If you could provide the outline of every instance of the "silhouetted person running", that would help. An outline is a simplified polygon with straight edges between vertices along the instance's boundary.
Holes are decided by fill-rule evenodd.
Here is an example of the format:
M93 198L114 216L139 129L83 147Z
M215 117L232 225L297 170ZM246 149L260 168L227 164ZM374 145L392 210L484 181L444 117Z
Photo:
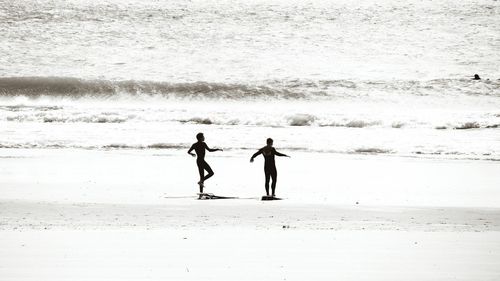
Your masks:
M199 187L200 193L203 193L204 182L209 178L215 175L211 168L205 160L205 150L210 151L208 152L223 151L222 149L210 149L204 141L205 139L203 133L197 133L196 137L198 141L192 145L190 149L188 150L188 154L192 155L193 157L197 156L197 160L196 160L198 168L200 179L198 183ZM204 174L205 169L209 173L205 176ZM192 153L192 150L195 150L196 154Z
M266 142L268 142L266 146L260 149L251 157L250 162L253 162L255 157L256 157L261 153L264 157L265 161L264 165L265 179L265 185L266 195L269 196L269 183L271 177L272 179L272 183L271 187L272 191L272 196L275 197L275 193L277 178L277 172L275 164L275 155L278 156L290 157L290 156L277 152L273 145L273 140L269 137Z

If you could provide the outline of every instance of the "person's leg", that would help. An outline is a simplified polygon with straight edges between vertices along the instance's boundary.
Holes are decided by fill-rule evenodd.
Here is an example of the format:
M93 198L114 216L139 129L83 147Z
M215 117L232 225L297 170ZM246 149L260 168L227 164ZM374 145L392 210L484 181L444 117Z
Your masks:
M204 161L204 167L203 165L204 169L209 173L204 177L203 181L204 181L213 176L214 174L213 170L211 168L206 161L205 163Z
M200 179L198 183L199 185L199 189L200 193L203 193L203 186L204 172L204 168L202 164L203 163L197 162L198 169L199 173Z
M266 195L269 196L269 187L270 175L271 175L269 171L267 170L265 170L265 185Z
M271 173L272 183L271 187L272 191L272 195L273 197L275 196L275 192L277 179L277 172L275 168Z

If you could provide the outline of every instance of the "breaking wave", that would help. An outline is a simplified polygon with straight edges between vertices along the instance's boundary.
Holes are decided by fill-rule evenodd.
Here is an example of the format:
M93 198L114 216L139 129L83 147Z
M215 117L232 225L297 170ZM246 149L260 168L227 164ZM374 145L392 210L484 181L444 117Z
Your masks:
M89 145L73 144L54 142L40 142L18 143L7 143L0 143L0 148L17 149L63 149L67 148L80 149L99 150L116 149L186 149L190 147L186 144L156 143L151 144L147 145L135 144L117 143L113 143L101 145Z
M358 128L363 128L377 125L381 125L383 123L380 121L376 121L356 120L348 120L344 122L335 122L327 124L322 124L321 126L339 127ZM402 124L401 126L394 126L393 122L390 126L390 127L395 128L402 128Z
M114 143L115 144L110 144L101 146L100 148L103 149L186 149L190 147L187 145L180 144L160 143L156 143L148 145L130 145L126 144Z
M433 95L452 95L456 94L500 96L500 81L495 80L473 81L466 79L440 79L424 81L406 80L384 81L371 81L327 80L311 81L307 80L269 81L254 83L234 83L196 82L175 83L156 81L149 81L127 80L123 81L105 80L89 80L67 77L2 77L0 81L0 96L25 96L31 98L46 96L78 98L83 97L108 98L121 94L196 99L233 99L256 98L291 99L301 99L359 97L380 93L392 95L408 94L420 96Z
M170 122L199 125L215 125L230 126L241 125L271 127L293 126L339 127L358 129L375 127L380 128L400 129L415 128L423 128L439 130L453 129L457 130L480 129L500 129L500 121L496 118L479 118L474 121L466 121L444 122L440 125L419 120L407 120L401 121L388 119L384 120L353 118L352 119L342 116L318 114L318 115L302 113L292 114L280 114L257 117L251 114L237 114L237 112L218 112L213 114L199 115L195 112L191 113L175 111L154 110L148 111L122 109L118 108L110 109L90 109L84 110L77 108L58 106L27 106L18 105L14 106L0 106L0 121L15 122L62 123L114 123L137 122Z
M107 112L99 113L60 113L56 114L48 112L38 112L34 112L26 113L22 113L11 115L4 116L4 120L12 122L30 122L53 123L121 123L129 121L136 119L136 115L132 114L126 114L122 115L118 113L105 113ZM1 116L0 120L2 120Z
M179 122L184 123L200 124L209 125L214 124L214 122L209 118L208 118L192 117L194 118L184 119L179 120Z
M408 153L403 153L390 149L375 147L362 147L354 149L342 150L334 150L314 149L303 147L279 147L283 150L311 153L327 153L357 155L381 155L403 157L417 157L454 159L471 160L500 161L500 159L489 153L484 153L480 154L474 153L463 153L455 151L430 151L426 152L422 151L415 151ZM121 143L113 143L98 145L88 145L72 143L46 142L11 143L5 142L0 144L0 148L7 149L74 149L97 150L170 150L174 151L185 150L189 148L190 144L174 143L131 144ZM253 151L256 147L225 147L224 150L249 150Z
M101 98L112 97L119 94L138 95L145 95L181 98L200 98L233 99L262 97L277 98L288 98L293 99L304 98L305 94L300 91L295 91L286 87L280 87L277 85L260 85L238 84L215 83L205 82L175 83L151 81L141 81L131 80L123 81L101 80L86 80L74 78L62 77L12 77L8 78L0 78L0 95L9 96L27 96L33 98L44 96L55 96L77 98L87 96Z
M392 151L388 149L376 148L359 148L354 150L355 153L366 154L387 154L392 152Z
M467 122L453 128L457 129L461 129L459 130L468 129L474 129L481 128L481 126L476 122Z
M288 125L293 126L309 126L314 123L314 122L317 118L316 116L309 114L296 114L287 117Z

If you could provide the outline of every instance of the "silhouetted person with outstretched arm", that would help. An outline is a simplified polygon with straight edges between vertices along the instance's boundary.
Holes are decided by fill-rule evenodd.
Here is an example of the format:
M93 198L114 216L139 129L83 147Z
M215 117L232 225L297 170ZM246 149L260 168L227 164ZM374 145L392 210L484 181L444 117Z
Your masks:
M272 183L271 187L272 191L272 196L275 197L275 193L277 178L277 172L275 164L275 155L278 156L290 157L290 156L277 152L273 145L273 140L269 137L266 142L268 142L266 146L260 149L251 157L250 162L253 162L255 157L261 154L264 156L265 161L264 165L265 179L265 185L266 195L269 196L269 183L271 177Z
M209 178L213 176L214 172L205 160L205 150L210 151L208 152L223 151L222 149L210 149L204 141L205 139L203 133L197 133L196 137L198 141L192 145L190 149L189 148L188 153L194 157L198 156L196 161L198 168L200 179L198 183L199 187L200 193L203 193L204 182ZM205 169L209 173L205 176L204 174ZM192 153L193 150L195 150L196 154Z

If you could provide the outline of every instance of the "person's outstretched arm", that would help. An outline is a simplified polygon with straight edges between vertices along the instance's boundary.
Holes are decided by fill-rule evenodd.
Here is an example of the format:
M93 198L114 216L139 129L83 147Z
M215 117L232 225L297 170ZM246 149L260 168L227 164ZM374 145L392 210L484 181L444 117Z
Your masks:
M219 148L215 149L212 149L208 147L206 143L205 142L205 147L209 152L222 151L224 150L221 149L217 149Z
M194 157L196 157L196 154L192 153L192 150L194 150L194 144L193 144L190 149L189 149L187 153Z
M279 152L275 150L274 149L275 155L285 157L291 157L287 155Z
M255 157L256 157L262 153L262 149L260 149L255 153L253 154L250 160L250 162L253 162Z

